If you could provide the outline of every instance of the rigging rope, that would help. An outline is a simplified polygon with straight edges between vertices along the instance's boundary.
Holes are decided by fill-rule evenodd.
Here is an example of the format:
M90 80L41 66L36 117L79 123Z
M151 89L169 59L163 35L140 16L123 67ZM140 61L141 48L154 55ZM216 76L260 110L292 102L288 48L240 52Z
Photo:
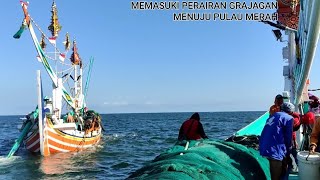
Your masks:
M69 79L67 78L63 81L63 85L64 83L68 82L67 80ZM66 77L69 77L72 72L71 70L69 74L68 73ZM68 85L70 85L68 84ZM69 86L68 86L70 88Z
M58 53L62 53L61 52L57 47L55 47L53 43L51 43L49 39L39 26L37 24L31 16L29 15L30 18L33 23L44 36L55 49Z
M57 52L54 53L57 53L62 54L62 52L52 43L50 41L46 34L44 33L40 27L30 15L29 14L30 19L32 22L36 27L43 35L53 47ZM56 61L59 60L54 58L53 58L47 55L47 54L46 52L46 57L49 59ZM71 66L73 65L71 64L67 64L61 61L58 62L64 65ZM64 55L65 54L66 54L70 51L65 51Z
M308 89L308 91L319 91L320 89Z
M73 69L73 67L71 67L67 69L62 71L56 72L60 74L61 74L65 72Z
M47 55L49 53L44 52L46 53L46 57L51 60L56 61L59 59L56 59ZM59 61L60 64L68 66L74 66L72 64L68 64L61 61Z

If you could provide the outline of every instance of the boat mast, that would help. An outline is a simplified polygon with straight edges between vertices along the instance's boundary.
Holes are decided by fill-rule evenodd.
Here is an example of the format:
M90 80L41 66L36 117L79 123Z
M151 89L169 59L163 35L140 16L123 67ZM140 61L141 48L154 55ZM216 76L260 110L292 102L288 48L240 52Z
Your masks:
M47 59L46 55L42 49L40 44L38 40L32 25L30 16L27 9L28 5L28 3L21 1L20 4L21 4L24 15L25 18L23 22L28 28L33 42L35 47L38 54L39 60L43 65L48 74L52 81L55 87L58 87L57 76L53 69L48 62ZM73 98L64 87L63 85L60 85L62 96L70 106L74 108L74 100ZM41 30L40 31L43 33Z
M73 49L72 47L73 52L70 58L71 61L74 67L74 88L75 106L75 111L77 112L80 107L82 107L82 103L81 98L83 98L82 91L82 61L78 53L78 50L76 45L76 41L74 39L73 44ZM78 67L76 66L80 66L79 69L79 77L78 74Z
M78 95L78 88L77 84L78 78L77 69L78 71L77 66L77 65L78 64L74 63L74 79L75 77L74 82L74 90L75 88L74 92L75 92L74 96L77 101ZM76 42L74 39L73 44L73 52L77 51L76 50Z
M53 40L54 50L55 69L56 77L56 82L55 84L57 85L54 91L55 96L53 97L56 98L52 101L54 101L53 106L54 106L54 110L58 110L57 115L56 115L58 119L60 119L61 111L61 101L60 103L56 102L61 98L56 97L61 93L57 93L58 89L60 88L57 66L57 60L58 62L57 55L57 49L56 40L58 36L58 34L61 29L61 25L59 24L57 12L57 8L55 2L55 0L53 0L51 11L52 15L51 16L51 22L49 26L48 25L48 30L50 31L52 36L51 39ZM53 87L55 87L54 84Z
M82 81L83 73L83 67L81 62L80 69L79 82L78 81L79 87L80 96L83 98L83 87L82 89L83 85L83 79ZM83 106L82 104L81 107Z
M51 22L49 26L48 25L48 29L51 33L52 37L53 40L54 38L54 44L53 42L54 48L54 52L55 58L54 56L55 63L56 75L57 73L57 47L55 41L58 36L58 34L62 28L60 24L59 24L57 12L57 8L54 0L51 8L52 17L51 15Z
M54 0L53 1L51 12L52 14L51 19L51 23L48 28L49 31L51 31L52 37L58 37L58 33L59 33L62 27L61 26L59 23L58 18L57 12L57 8Z
M285 48L288 48L289 52L288 61L288 66L284 66L284 70L286 68L288 68L289 73L288 76L285 76L285 80L284 91L288 92L290 96L289 99L290 102L294 102L294 87L293 70L295 66L296 62L296 51L295 36L295 32L290 30L285 31L288 35L288 46Z

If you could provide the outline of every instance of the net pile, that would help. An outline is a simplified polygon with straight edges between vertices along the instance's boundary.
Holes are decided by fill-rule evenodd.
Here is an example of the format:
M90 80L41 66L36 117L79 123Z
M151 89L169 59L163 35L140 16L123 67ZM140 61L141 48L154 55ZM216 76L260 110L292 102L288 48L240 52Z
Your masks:
M251 148L231 142L219 141L204 140L200 141L190 141L189 148L185 151L186 141L179 142L174 146L165 152L161 154L148 164L130 175L128 179L182 179L186 180L191 179L228 179L232 180L239 179L270 179L269 164L268 160L259 155L259 152Z

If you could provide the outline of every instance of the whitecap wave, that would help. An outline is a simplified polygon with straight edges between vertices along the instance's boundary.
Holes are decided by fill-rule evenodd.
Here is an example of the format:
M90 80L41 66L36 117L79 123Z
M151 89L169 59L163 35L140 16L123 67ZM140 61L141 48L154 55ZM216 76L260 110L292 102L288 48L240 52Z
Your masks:
M8 158L5 156L0 156L0 169L3 168L7 168L12 166L20 162L23 159L19 156L13 156L9 158Z

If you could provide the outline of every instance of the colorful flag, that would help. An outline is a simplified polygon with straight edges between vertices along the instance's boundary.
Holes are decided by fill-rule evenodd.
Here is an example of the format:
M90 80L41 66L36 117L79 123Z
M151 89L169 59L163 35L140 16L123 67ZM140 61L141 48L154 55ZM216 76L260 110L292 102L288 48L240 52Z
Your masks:
M21 0L20 1L20 3L22 6L25 5L27 9L28 6L29 4L28 0L27 2L25 2Z
M63 43L65 46L65 50L69 50L71 45L70 40L68 32L66 35L66 39Z
M41 58L39 57L41 56L37 56L37 60L40 62L42 62Z
M13 36L15 39L19 39L26 28L27 27L26 20L24 19L21 26L20 27L20 28L17 33Z
M43 33L41 37L40 45L43 50L46 48L45 37Z
M59 59L64 62L66 55L62 53L59 54Z
M56 44L56 37L50 37L49 40L50 43L55 44Z

